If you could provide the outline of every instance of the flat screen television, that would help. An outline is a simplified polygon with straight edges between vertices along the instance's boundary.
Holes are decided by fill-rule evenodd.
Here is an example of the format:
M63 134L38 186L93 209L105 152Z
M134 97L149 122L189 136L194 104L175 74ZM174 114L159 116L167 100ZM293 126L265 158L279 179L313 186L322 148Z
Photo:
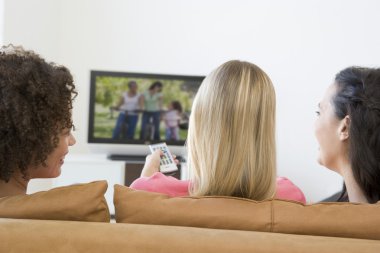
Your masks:
M92 151L99 151L107 154L112 159L122 160L139 156L144 156L149 153L148 145L161 142L166 142L173 154L183 155L185 141L187 137L188 123L192 103L196 93L205 76L172 75L166 74L139 73L98 71L92 70L90 81L90 97L88 133L88 142Z

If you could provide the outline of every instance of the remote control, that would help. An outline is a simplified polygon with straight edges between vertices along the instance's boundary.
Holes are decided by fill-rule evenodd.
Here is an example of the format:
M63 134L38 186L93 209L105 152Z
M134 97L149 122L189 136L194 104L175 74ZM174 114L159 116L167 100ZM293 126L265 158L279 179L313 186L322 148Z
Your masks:
M167 143L159 143L155 144L149 145L149 147L152 153L158 149L159 149L162 151L163 155L161 158L160 163L160 172L164 173L171 172L178 170L178 168L174 161L174 160L166 144Z

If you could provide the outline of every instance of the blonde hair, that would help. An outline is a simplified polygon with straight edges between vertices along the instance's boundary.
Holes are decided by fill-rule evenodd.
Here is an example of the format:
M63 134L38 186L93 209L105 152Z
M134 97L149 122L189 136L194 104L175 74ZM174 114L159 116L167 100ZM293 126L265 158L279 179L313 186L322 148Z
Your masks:
M190 176L190 187L189 191L192 196L204 196L209 195L232 196L261 200L273 197L275 193L276 163L275 132L275 92L270 78L257 66L248 62L234 61L229 61L220 66L205 78L198 91L193 104L189 127L187 143L188 157L188 164Z

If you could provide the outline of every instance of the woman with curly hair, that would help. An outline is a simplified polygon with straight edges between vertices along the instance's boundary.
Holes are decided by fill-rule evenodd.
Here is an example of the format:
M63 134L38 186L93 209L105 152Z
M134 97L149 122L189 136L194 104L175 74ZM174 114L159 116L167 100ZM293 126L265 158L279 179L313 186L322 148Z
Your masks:
M31 51L27 51L20 47L10 45L0 49L0 184L0 197L22 194L26 194L27 186L30 179L35 178L53 178L60 175L65 156L68 152L68 147L74 145L76 141L71 132L73 126L72 119L72 101L77 94L72 76L67 68L47 62L38 55Z

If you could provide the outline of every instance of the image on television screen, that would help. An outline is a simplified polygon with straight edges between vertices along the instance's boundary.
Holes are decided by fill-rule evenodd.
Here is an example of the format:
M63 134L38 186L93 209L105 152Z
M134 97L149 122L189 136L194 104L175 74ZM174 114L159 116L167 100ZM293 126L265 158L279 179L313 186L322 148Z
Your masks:
M187 136L189 116L193 100L198 89L204 78L203 76L189 76L118 72L91 71L90 105L89 130L89 143L119 143L134 144L165 142L170 145L183 145Z

